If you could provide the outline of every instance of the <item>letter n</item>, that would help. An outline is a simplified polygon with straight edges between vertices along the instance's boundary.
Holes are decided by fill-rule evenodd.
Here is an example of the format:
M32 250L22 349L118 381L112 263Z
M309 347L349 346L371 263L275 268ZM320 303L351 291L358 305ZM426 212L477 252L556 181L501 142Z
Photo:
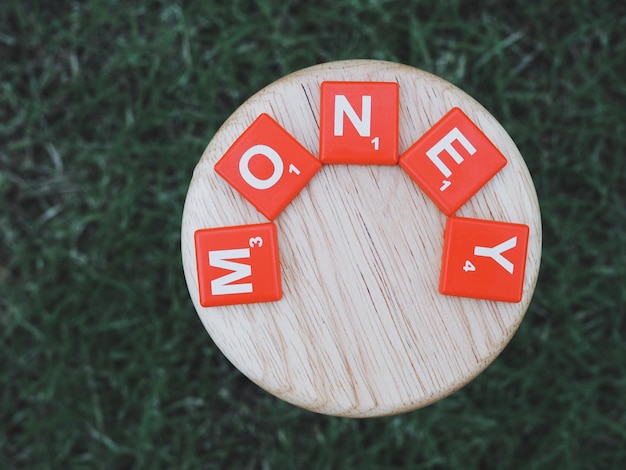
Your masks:
M334 136L344 136L344 114L348 118L361 137L369 137L371 132L371 96L362 96L361 117L359 117L345 95L335 95L334 124Z

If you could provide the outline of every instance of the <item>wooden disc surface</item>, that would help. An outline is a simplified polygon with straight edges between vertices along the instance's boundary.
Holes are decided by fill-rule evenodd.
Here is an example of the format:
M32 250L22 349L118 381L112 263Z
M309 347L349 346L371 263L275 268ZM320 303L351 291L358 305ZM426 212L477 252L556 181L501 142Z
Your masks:
M499 123L484 108L464 92L440 78L411 67L388 62L359 60L327 63L293 73L264 88L235 111L214 136L197 164L189 187L182 220L182 258L188 289L203 325L225 356L249 379L281 399L313 411L333 415L360 417L394 414L422 407L442 398L469 382L494 360L514 334L530 302L538 275L541 251L541 227L539 207L531 177L517 147ZM319 154L320 84L324 81L396 81L400 86L399 150L401 154L453 107L461 107L508 159L508 164L455 214L459 216L527 224L530 232L522 301L517 304L440 295L438 289L446 217L399 166L325 165L274 222L278 229L283 295L277 302L205 308L200 306L193 234L198 229L268 222L260 213L214 171L214 165L260 113L268 113L315 156Z

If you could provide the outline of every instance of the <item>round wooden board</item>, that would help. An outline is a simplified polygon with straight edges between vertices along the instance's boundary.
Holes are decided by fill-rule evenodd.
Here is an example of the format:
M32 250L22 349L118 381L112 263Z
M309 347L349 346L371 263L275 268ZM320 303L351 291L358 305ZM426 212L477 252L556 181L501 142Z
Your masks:
M283 400L313 411L338 416L365 417L400 413L428 405L459 389L489 365L511 339L529 305L537 279L541 252L541 223L538 202L530 174L516 146L502 127L482 106L458 88L433 75L411 67L382 61L357 60L321 64L286 76L258 92L233 113L212 139L195 169L187 195L182 222L182 258L189 292L204 326L224 355L253 382ZM527 224L530 232L522 301L516 304L440 295L438 289L446 217L399 166L325 165L274 222L278 229L283 298L276 302L205 308L200 306L193 234L198 229L268 222L214 171L214 165L260 113L268 113L315 156L319 153L320 83L327 81L394 81L400 84L399 151L400 155L451 108L461 107L508 159L508 164L455 214L459 216Z

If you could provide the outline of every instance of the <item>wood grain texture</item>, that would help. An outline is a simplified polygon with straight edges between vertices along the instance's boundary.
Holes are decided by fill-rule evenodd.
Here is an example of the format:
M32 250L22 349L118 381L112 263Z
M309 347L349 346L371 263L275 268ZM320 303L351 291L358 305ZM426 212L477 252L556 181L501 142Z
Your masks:
M496 120L476 101L446 81L415 68L381 61L344 61L318 65L289 75L258 92L233 113L212 139L194 170L184 209L182 225L182 258L189 291L204 327L227 358L247 377L277 397L310 410L331 415L363 417L400 413L427 405L457 390L481 372L501 352L518 327L531 300L537 278L541 252L541 223L538 203L531 177L515 144ZM452 107L460 106L504 154L509 163L455 215L528 224L530 236L522 302L507 303L446 296L437 293L446 217L398 166L326 165L277 219L284 298L277 302L208 308L199 306L193 235L196 229L267 222L265 218L214 172L213 165L260 113L268 113L317 157L318 153L320 84L325 80L396 81L400 86L400 125L399 148L401 154Z

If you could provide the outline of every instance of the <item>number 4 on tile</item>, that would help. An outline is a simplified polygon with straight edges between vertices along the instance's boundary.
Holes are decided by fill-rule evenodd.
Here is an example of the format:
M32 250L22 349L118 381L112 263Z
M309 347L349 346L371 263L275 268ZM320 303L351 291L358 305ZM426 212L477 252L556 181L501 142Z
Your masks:
M466 272L472 272L476 271L475 265L470 262L472 261L466 260L464 266L463 265L463 270Z

